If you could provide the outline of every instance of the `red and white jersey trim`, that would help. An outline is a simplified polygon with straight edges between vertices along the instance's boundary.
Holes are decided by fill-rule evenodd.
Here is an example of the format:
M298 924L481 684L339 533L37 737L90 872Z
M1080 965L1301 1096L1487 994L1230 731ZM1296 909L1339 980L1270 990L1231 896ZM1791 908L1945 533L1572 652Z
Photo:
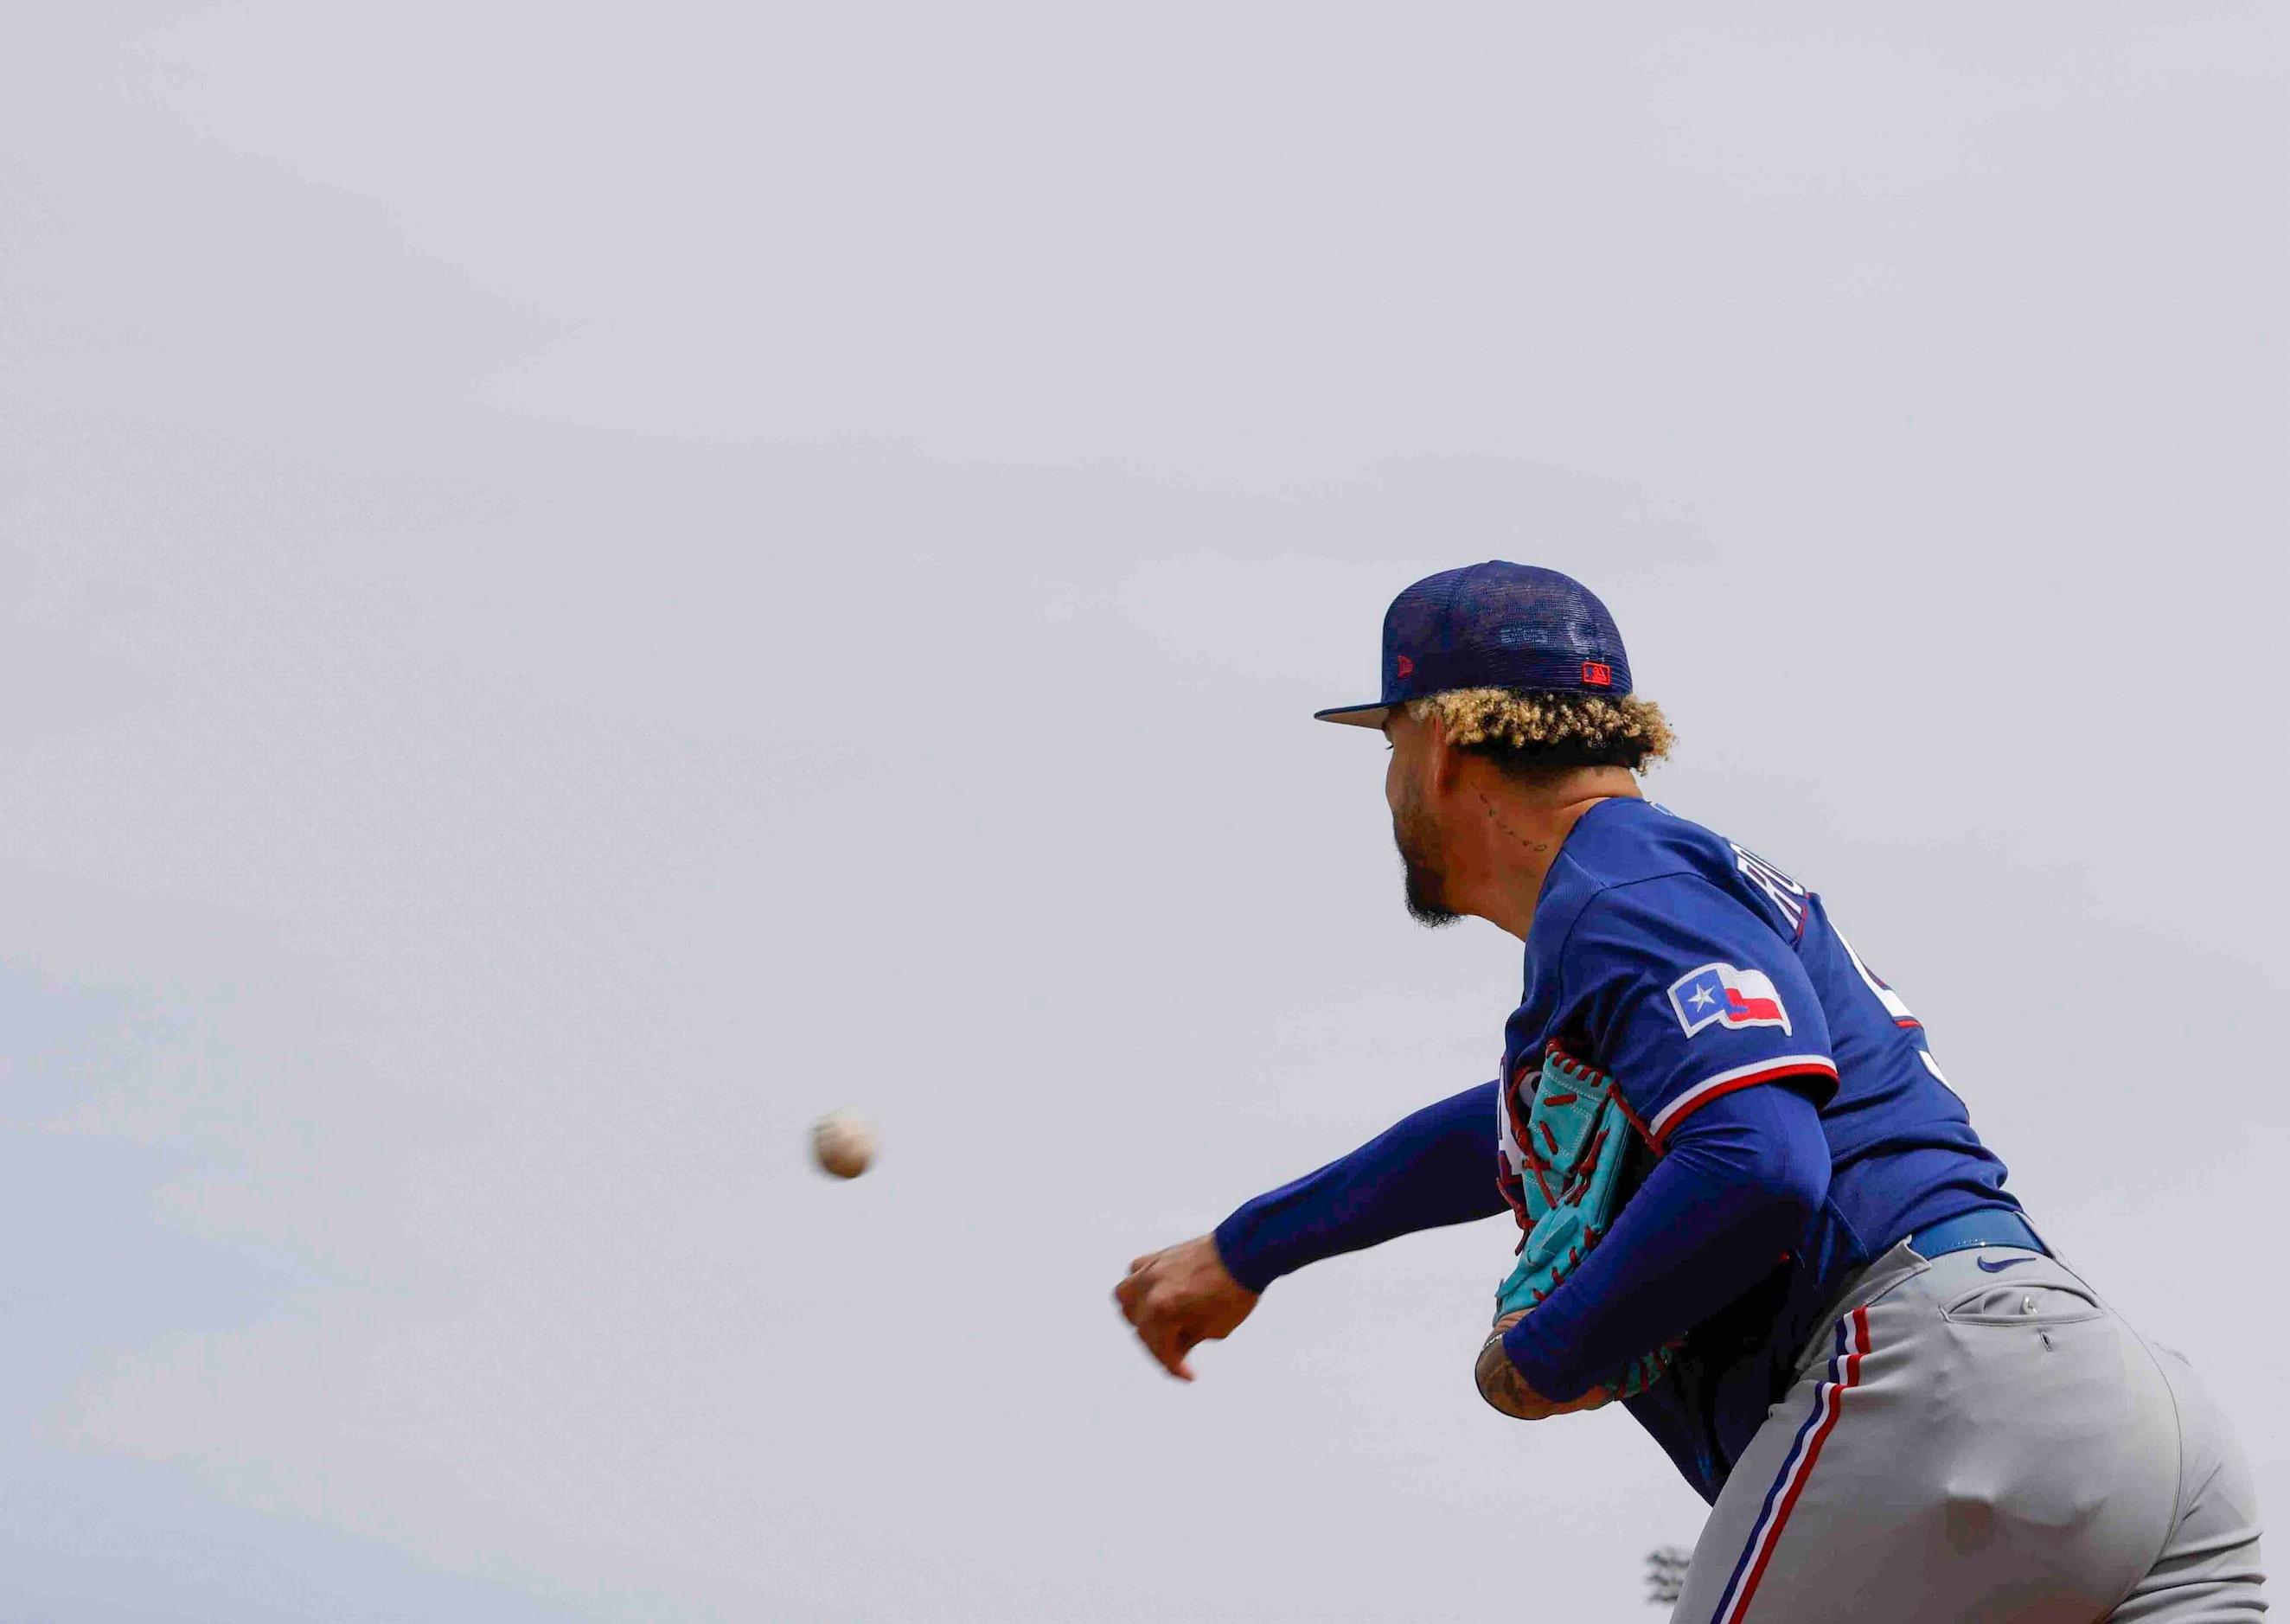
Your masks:
M1821 1075L1835 1080L1838 1075L1834 1061L1826 1055L1803 1054L1772 1058L1718 1073L1685 1089L1652 1118L1647 1126L1648 1136L1657 1148L1662 1146L1669 1131L1694 1110L1726 1093L1788 1076Z

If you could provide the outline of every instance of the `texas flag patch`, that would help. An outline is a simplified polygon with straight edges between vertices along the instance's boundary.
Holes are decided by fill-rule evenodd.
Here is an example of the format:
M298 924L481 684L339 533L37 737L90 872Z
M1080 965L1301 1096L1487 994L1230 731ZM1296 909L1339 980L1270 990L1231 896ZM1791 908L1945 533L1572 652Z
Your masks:
M1730 1028L1779 1027L1786 1035L1791 1031L1790 1021L1773 982L1761 972L1715 962L1692 971L1671 985L1668 996L1688 1038L1714 1023Z

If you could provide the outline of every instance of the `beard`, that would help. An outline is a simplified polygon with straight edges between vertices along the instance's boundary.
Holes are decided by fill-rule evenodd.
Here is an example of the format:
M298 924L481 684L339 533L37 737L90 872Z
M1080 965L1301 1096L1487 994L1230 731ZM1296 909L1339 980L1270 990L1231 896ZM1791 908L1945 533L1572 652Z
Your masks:
M1444 897L1445 876L1437 829L1412 797L1404 802L1394 818L1394 836L1404 868L1405 906L1410 916L1426 928L1437 928L1455 923L1461 916L1447 905Z

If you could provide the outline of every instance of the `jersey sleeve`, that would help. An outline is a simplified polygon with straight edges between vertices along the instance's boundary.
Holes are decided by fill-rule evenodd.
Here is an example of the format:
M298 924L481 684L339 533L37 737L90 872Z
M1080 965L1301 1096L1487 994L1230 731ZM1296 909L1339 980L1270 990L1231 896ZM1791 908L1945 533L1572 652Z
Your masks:
M1229 1272L1243 1286L1260 1293L1275 1279L1322 1260L1421 1230L1492 1216L1505 1210L1497 1136L1499 1084L1491 1081L1420 1110L1346 1156L1244 1204L1216 1228L1213 1241Z
M1822 1105L1834 1094L1838 1076L1824 1013L1793 947L1744 902L1696 875L1671 875L1613 887L1595 896L1578 918L1564 948L1559 1019L1551 1028L1586 1060L1618 1078L1624 1098L1657 1148L1698 1108L1739 1089L1790 1077Z

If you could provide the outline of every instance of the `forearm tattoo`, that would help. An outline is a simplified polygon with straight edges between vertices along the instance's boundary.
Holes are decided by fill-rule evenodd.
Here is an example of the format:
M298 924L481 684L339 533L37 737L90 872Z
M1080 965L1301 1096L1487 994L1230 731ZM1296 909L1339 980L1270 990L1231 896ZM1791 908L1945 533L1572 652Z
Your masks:
M1499 1326L1487 1339L1477 1358L1476 1371L1478 1389L1489 1405L1515 1419L1539 1420L1548 1413L1551 1406L1530 1388L1503 1347L1503 1328Z

